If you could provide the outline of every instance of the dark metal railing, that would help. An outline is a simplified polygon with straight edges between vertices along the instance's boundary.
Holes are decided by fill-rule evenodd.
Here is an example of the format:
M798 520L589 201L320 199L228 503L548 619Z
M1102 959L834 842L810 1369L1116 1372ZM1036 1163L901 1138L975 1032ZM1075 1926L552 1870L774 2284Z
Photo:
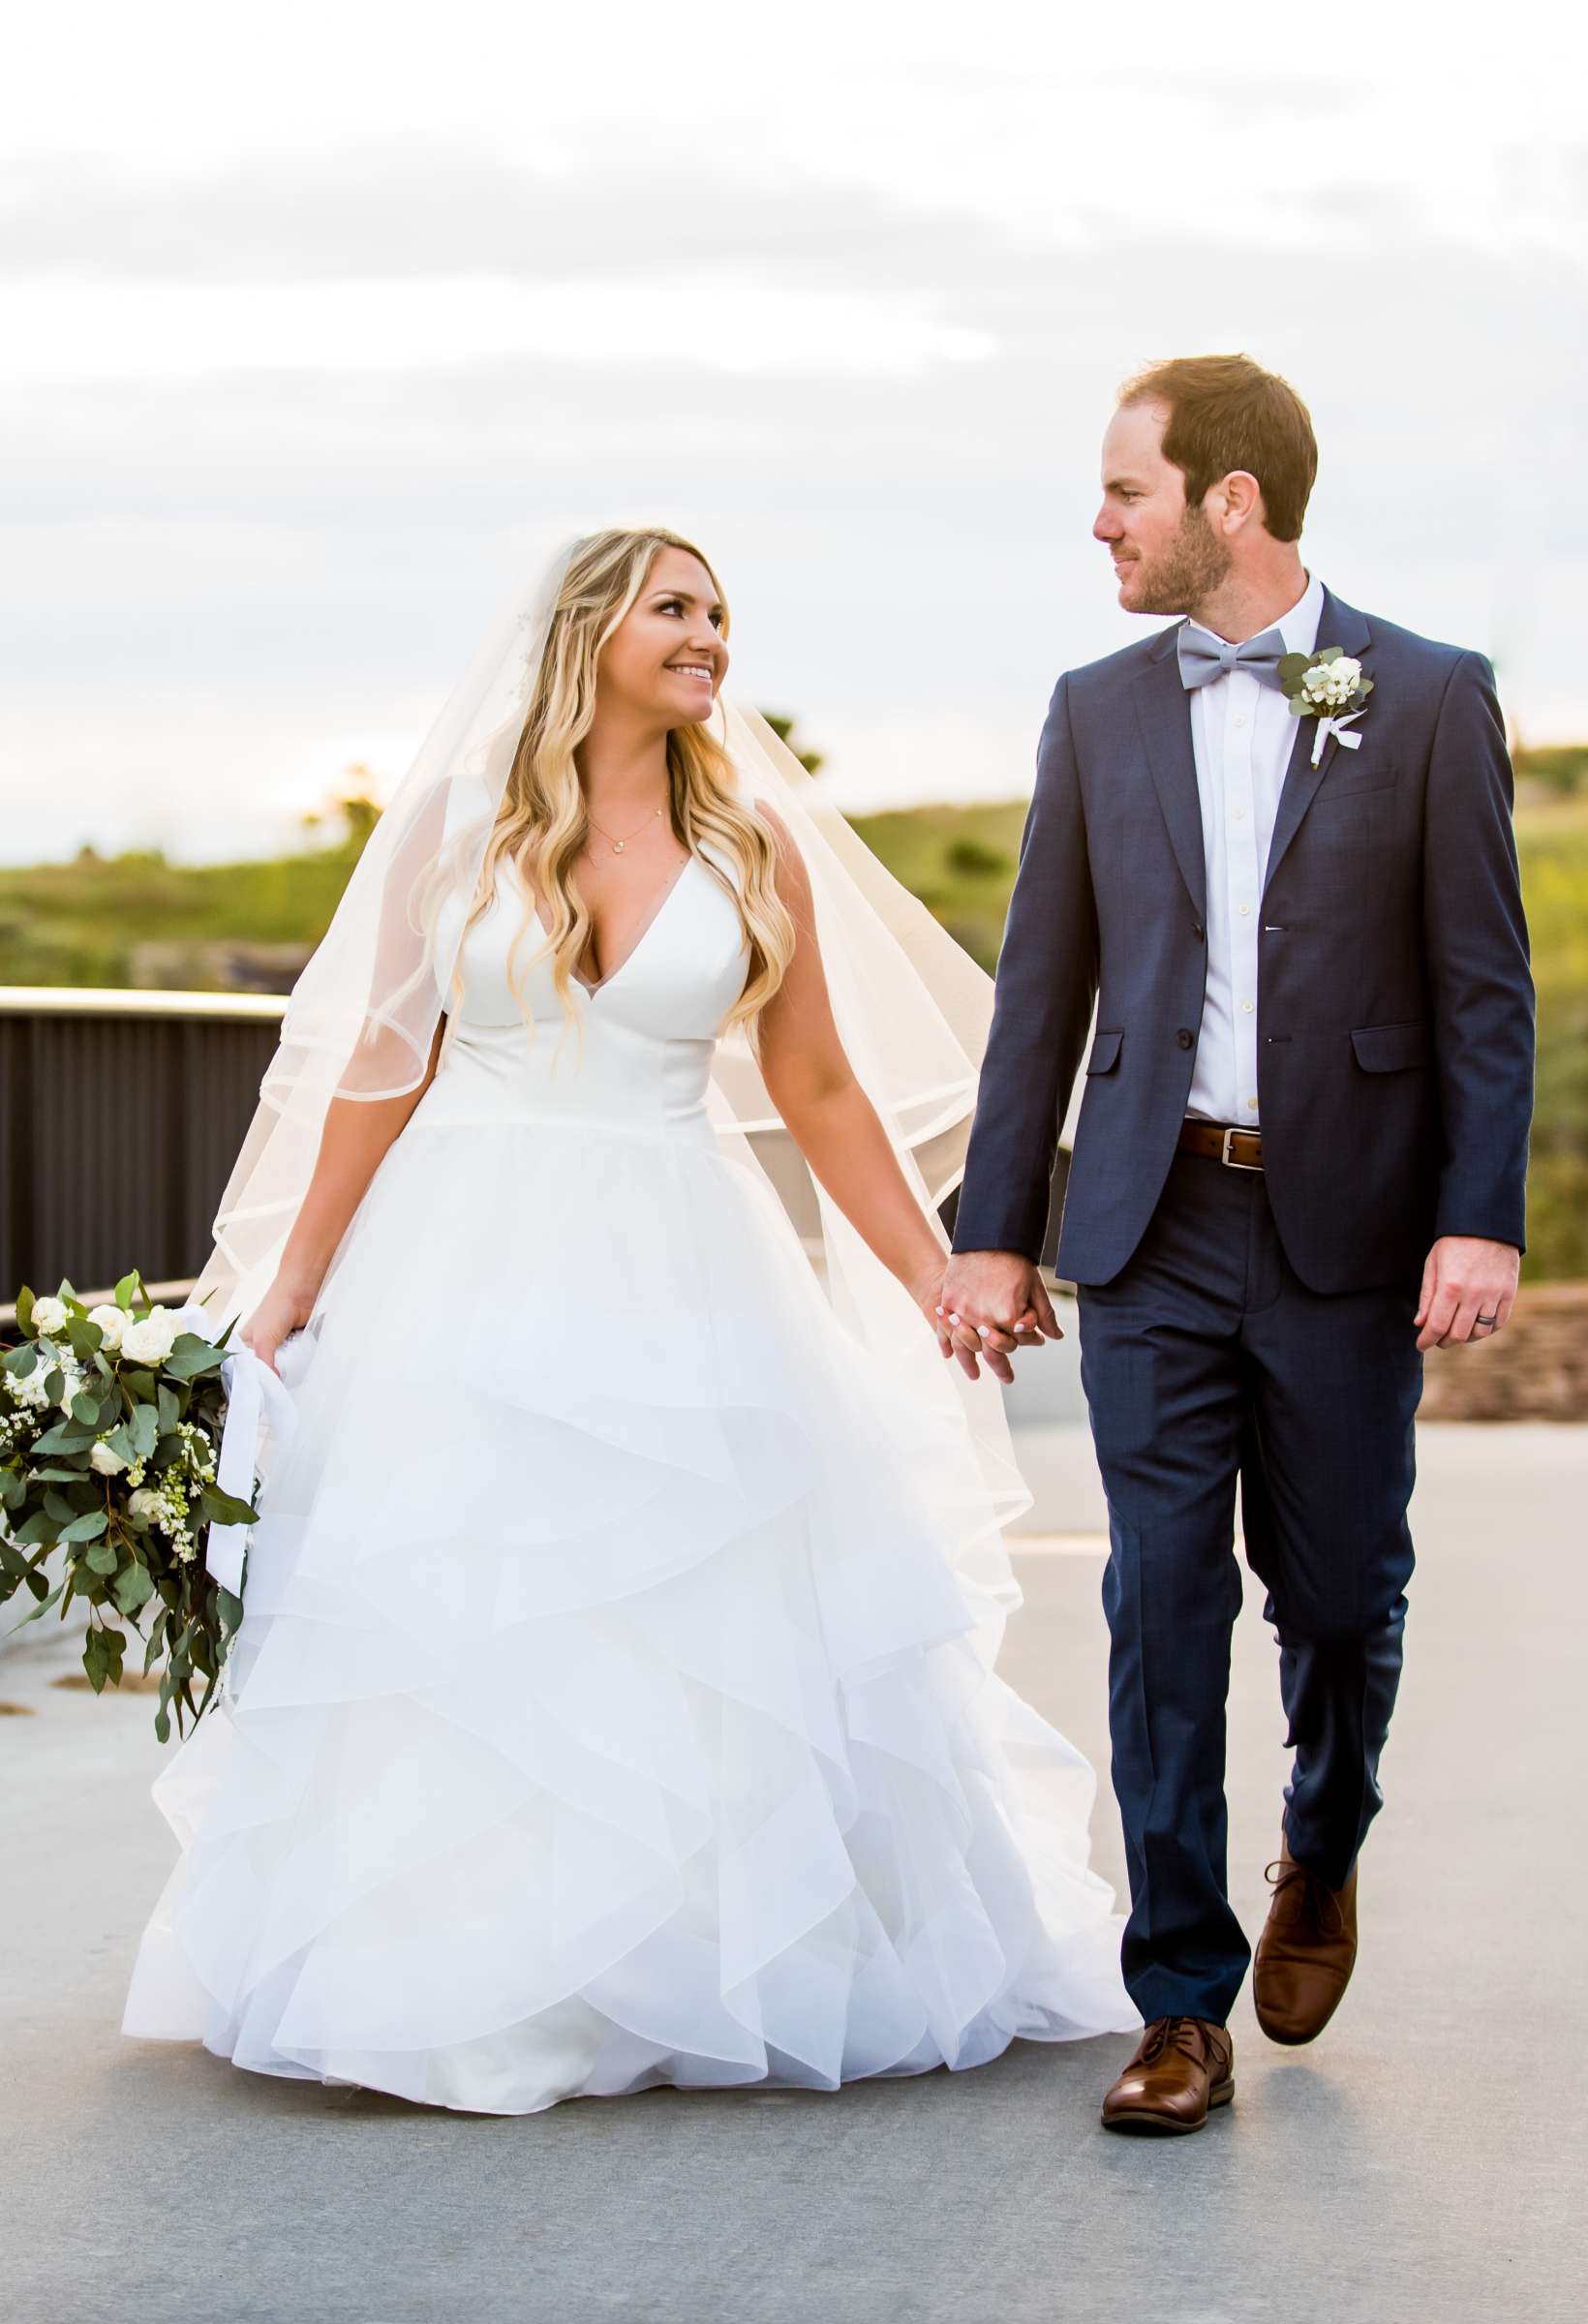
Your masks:
M277 1043L284 1001L278 996L47 988L0 988L0 1300L9 1300L21 1282L51 1291L64 1275L82 1288L102 1287L135 1265L150 1282L189 1280L208 1257L215 1208L258 1099L260 1081Z
M0 1300L9 1300L21 1283L51 1291L64 1275L81 1290L106 1286L134 1265L149 1283L179 1285L198 1274L209 1253L214 1211L257 1103L260 1083L277 1043L285 1002L281 996L47 988L0 988ZM1067 1157L1061 1153L1043 1255L1053 1262ZM952 1228L953 1195L942 1211Z

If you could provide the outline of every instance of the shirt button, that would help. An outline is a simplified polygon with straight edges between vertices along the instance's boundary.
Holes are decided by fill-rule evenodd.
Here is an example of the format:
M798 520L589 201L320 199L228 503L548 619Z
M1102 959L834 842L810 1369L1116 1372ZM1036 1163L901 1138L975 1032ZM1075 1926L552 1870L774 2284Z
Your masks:
M1254 1002L1248 999L1242 1003L1243 1012L1249 1014L1254 1012L1255 1005Z
M1250 915L1251 906L1246 903L1242 903L1239 907L1239 916L1246 917Z
M1176 1033L1176 1043L1183 1051L1192 1048L1194 1036L1191 1031L1185 1028L1180 1028Z
M1244 819L1244 811L1243 808L1237 806L1234 810L1234 819L1238 821Z
M1233 725L1237 728L1244 728L1247 722L1245 714L1237 714L1233 720Z
M1256 1111L1258 1107L1258 1099L1254 1096L1248 1097L1245 1102L1247 1110Z

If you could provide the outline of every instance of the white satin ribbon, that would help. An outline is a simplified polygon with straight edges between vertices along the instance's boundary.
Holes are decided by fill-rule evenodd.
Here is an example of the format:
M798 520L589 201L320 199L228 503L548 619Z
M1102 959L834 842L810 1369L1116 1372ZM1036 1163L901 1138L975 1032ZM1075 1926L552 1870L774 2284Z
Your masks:
M1362 715L1362 711L1359 710L1339 719L1320 716L1317 720L1317 731L1310 763L1315 768L1319 765L1327 741L1331 733L1336 737L1342 748L1352 750L1359 749L1363 738L1358 733L1349 733L1343 730Z
M220 1375L229 1400L218 1455L216 1483L222 1491L251 1504L254 1495L261 1422L267 1426L278 1455L290 1441L296 1425L296 1413L290 1392L276 1373L242 1343L234 1341L228 1351ZM234 1595L241 1596L249 1526L210 1523L205 1544L205 1567L216 1581ZM187 1306L177 1316L178 1329L210 1340L215 1326L199 1306Z

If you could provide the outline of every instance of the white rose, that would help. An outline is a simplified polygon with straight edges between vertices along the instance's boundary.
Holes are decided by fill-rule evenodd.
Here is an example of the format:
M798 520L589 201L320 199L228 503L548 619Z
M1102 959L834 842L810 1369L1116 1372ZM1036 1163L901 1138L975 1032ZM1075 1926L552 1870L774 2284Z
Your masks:
M48 1336L63 1330L68 1321L68 1311L63 1301L53 1297L46 1297L35 1300L32 1316L33 1330L37 1335Z
M1361 673L1361 666L1359 659L1342 656L1330 665L1331 674L1337 683L1342 683L1346 691L1354 691Z
M114 1354L119 1349L130 1318L121 1306L111 1303L97 1306L90 1310L88 1320L100 1328L104 1352Z
M90 1450L89 1459L90 1467L97 1473L104 1476L112 1476L120 1473L129 1465L126 1459L102 1439L95 1443Z
M123 1357L140 1364L159 1364L169 1355L178 1332L175 1317L168 1309L156 1306L146 1317L128 1326L123 1331L120 1352Z
M160 1495L151 1488L144 1487L134 1491L130 1497L128 1505L129 1514L136 1520L152 1523L158 1521L163 1512L163 1505Z

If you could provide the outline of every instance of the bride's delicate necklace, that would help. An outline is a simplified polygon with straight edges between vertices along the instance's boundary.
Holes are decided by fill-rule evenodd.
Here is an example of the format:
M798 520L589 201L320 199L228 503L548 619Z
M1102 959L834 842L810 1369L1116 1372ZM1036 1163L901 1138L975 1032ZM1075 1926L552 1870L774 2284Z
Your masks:
M596 820L587 804L586 809L587 820L595 831L608 842L614 855L622 855L626 847L663 814L668 802L664 801L641 825L627 835L620 838L608 833Z

